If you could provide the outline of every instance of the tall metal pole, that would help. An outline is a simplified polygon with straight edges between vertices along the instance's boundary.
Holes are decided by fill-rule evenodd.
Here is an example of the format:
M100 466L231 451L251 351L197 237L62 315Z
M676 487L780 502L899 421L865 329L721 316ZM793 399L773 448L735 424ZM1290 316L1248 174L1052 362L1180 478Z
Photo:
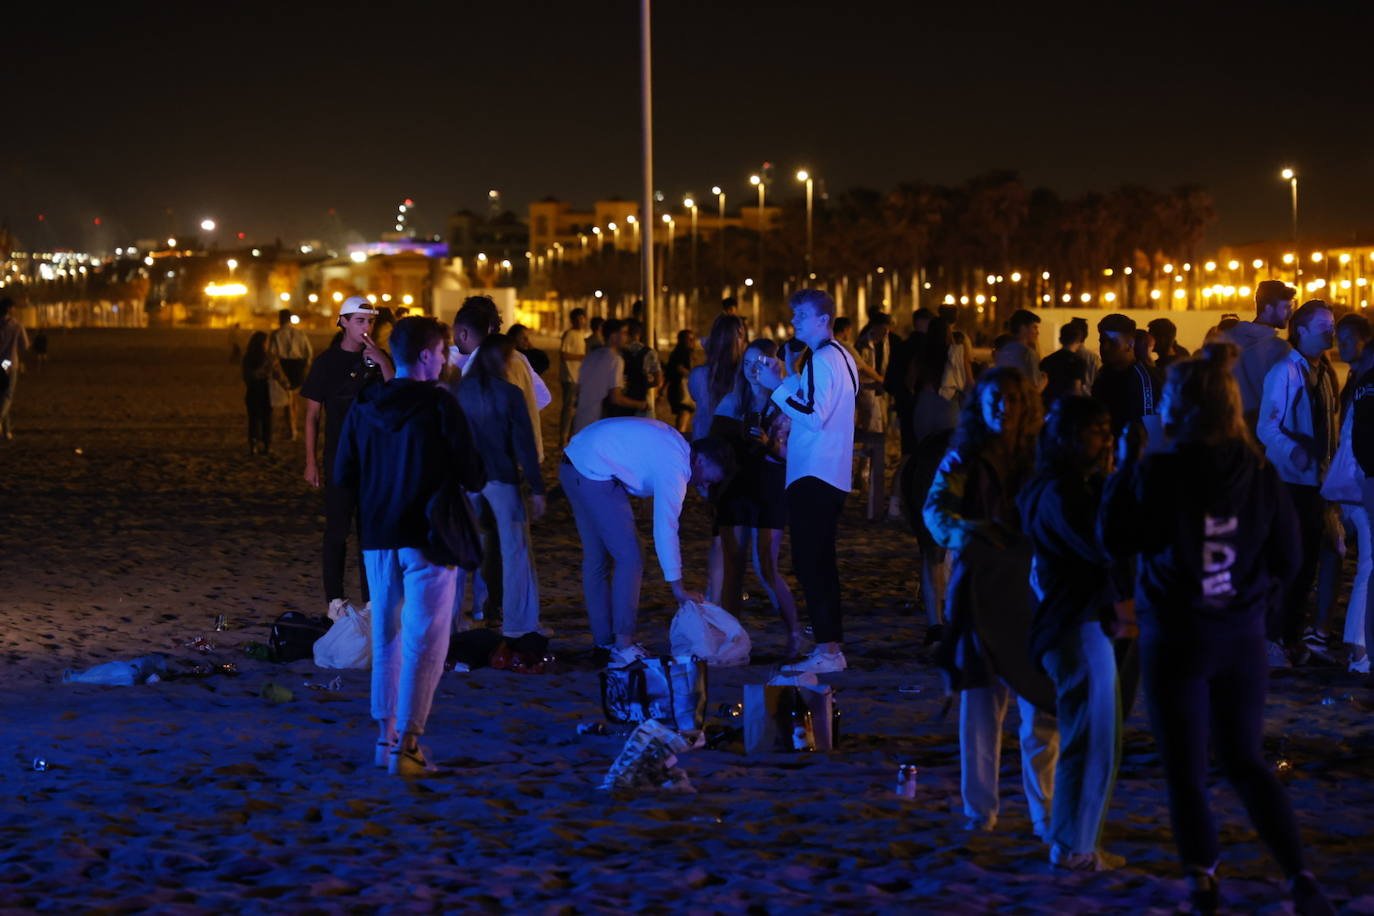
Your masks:
M659 324L657 309L659 298L656 293L653 259L654 202L653 179L651 26L651 0L641 0L641 84L642 106L642 172L643 182L640 221L644 223L644 242L641 246L641 274L642 294L645 304L645 339L649 346L656 347Z
M808 176L805 182L806 186L806 256L807 278L804 286L810 287L811 275L814 271L813 262L813 179Z
M1290 179L1291 193L1291 204L1292 238L1295 255L1295 279L1301 277L1302 256L1299 244L1298 227L1298 179L1296 174Z

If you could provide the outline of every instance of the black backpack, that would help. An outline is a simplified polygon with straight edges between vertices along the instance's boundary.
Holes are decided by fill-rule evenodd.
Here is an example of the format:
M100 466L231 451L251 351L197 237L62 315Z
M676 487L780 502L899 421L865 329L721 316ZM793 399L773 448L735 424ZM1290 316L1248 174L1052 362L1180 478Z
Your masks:
M269 647L272 660L283 663L313 658L313 645L332 627L332 621L326 616L313 617L297 612L287 612L280 615L273 623L269 639Z

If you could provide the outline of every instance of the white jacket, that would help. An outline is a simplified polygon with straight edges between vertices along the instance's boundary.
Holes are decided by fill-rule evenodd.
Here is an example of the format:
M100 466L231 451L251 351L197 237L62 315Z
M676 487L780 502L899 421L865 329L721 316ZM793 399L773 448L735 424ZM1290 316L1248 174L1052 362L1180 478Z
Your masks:
M1296 348L1269 369L1264 380L1257 427L1257 434L1282 481L1288 483L1315 486L1321 485L1322 476L1332 457L1329 442L1313 443L1314 430L1311 400L1307 393L1308 383L1317 381L1317 372L1329 372L1324 363L1313 368ZM1304 469L1293 462L1293 450L1298 444L1309 447L1309 459ZM1337 421L1334 411L1328 420L1328 429L1334 438ZM1334 403L1334 378L1331 382Z

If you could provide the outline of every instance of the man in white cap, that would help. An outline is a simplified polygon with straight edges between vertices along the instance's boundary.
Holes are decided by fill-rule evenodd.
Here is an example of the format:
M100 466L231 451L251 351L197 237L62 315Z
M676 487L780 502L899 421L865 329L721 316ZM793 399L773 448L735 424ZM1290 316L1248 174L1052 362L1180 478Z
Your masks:
M346 416L359 392L371 384L388 381L395 375L391 357L376 345L370 334L377 312L366 298L354 295L342 303L337 323L341 331L334 344L316 357L300 392L307 401L305 417L305 479L312 487L324 487L326 525L323 544L322 577L331 617L338 617L345 602L344 575L349 528L355 524L356 508L352 491L334 485L331 479L339 437ZM321 475L317 454L321 408L325 414L324 463L325 474ZM367 603L369 594L360 558L361 600Z

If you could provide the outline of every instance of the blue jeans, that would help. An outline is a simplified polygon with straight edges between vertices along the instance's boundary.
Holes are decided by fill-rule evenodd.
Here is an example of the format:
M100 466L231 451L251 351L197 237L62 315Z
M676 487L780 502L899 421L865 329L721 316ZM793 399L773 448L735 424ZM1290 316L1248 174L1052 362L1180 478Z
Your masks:
M643 566L641 546L638 539L633 511L626 490L616 481L596 481L584 476L572 465L565 462L560 467L560 480L571 505L583 550L583 591L594 642L600 646L610 646L616 639L633 641L636 631Z
M372 596L372 629L373 651L371 708L373 718L379 721L395 719L401 731L422 735L447 654L458 569L430 563L418 548L364 550L363 558Z
M476 512L480 514L486 509L495 525L496 538L484 538L484 548L496 561L493 566L499 569L501 588L502 633L508 637L518 637L539 629L539 592L530 544L530 533L523 495L518 484L489 481L480 493L470 495ZM474 607L481 607L482 597L475 595ZM483 582L482 593L487 590Z
M1121 743L1121 716L1116 661L1112 641L1106 636L1099 621L1094 620L1066 630L1058 644L1043 655L1043 665L1056 687L1056 708L1060 739L1060 754L1056 772L1051 814L1050 841L1070 853L1089 853L1097 851L1119 763Z

